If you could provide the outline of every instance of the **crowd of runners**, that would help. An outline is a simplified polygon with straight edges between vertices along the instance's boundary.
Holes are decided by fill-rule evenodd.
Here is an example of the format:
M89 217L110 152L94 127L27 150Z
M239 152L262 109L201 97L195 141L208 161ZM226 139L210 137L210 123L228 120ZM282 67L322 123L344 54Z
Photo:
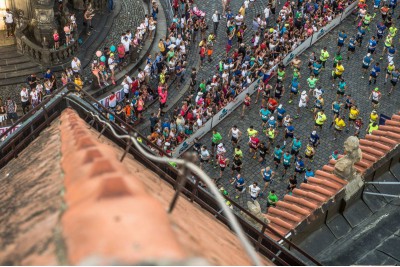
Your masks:
M393 0L387 4L375 1L373 15L368 12L366 3L361 0L358 4L354 30L340 31L337 37L337 45L333 51L328 51L327 46L317 52L311 52L307 63L296 57L287 68L280 64L276 73L276 81L263 80L262 70L255 68L254 72L249 71L249 76L255 80L259 78L258 90L254 98L247 94L240 112L243 119L251 108L259 110L260 122L255 121L245 129L240 129L234 124L230 130L224 129L220 132L214 128L210 142L195 139L193 146L195 153L191 160L199 162L200 167L215 174L215 181L223 193L228 194L226 178L234 187L236 192L235 197L240 198L242 194L248 192L253 201L266 194L267 206L274 205L279 200L271 185L275 179L284 179L287 183L287 193L291 194L293 189L301 182L307 183L308 177L314 177L312 165L322 137L322 129L328 129L328 133L324 130L323 138L331 138L334 142L340 136L368 134L379 128L379 119L378 110L383 94L390 96L395 90L400 74L394 63L394 58L397 51L394 42L398 30L391 16L397 4ZM227 31L228 35L227 56L225 60L221 60L213 79L217 79L228 70L226 75L227 87L226 94L222 82L211 85L215 81L198 88L195 102L183 103L187 110L196 114L198 119L205 110L211 115L215 113L221 98L233 96L229 89L246 86L246 75L242 72L256 66L262 52L269 55L272 61L279 58L279 53L273 54L274 50L268 48L275 39L272 34L269 39L268 29L256 46L248 46L247 51L240 54L239 50L243 45L238 41L238 49L230 55L229 24L228 18ZM358 60L360 65L360 84L364 80L369 91L363 99L355 99L351 96L346 80L346 63L350 60ZM253 160L260 163L259 178L248 182L241 174L244 167ZM313 119L314 125L306 139L298 137L296 130L298 118ZM328 72L332 88L324 88L318 83L322 72ZM358 103L364 101L370 101L369 116L362 118ZM362 59L352 58L356 50L366 51ZM298 106L293 114L288 114L286 108L289 104ZM339 150L333 150L329 158L337 160L339 156ZM366 31L377 32L369 39L363 41ZM326 103L324 99L325 95L334 95L332 103ZM230 70L229 62L231 56L237 67ZM178 114L178 122L187 123L183 114ZM302 76L307 77L307 84L299 84ZM288 67L293 74L288 78ZM267 165L269 159L273 160L273 164ZM267 49L263 50L261 45L266 44ZM226 153L230 145L232 153ZM240 29L241 25L237 25L233 30ZM382 52L376 53L378 45ZM240 80L241 84L230 85ZM279 47L280 39L276 38ZM207 49L208 37L205 41ZM211 171L219 168L219 172ZM238 57L234 58L236 52Z
M200 70L206 64L211 64L215 69L209 79L197 79L198 70L194 68L190 71L190 88L192 95L184 99L181 106L174 108L172 118L160 120L158 114L153 113L150 119L151 123L151 133L148 138L154 143L169 152L201 127L208 120L231 101L251 84L257 80L259 81L257 97L255 103L262 101L264 106L267 102L276 104L279 99L284 93L284 88L279 84L270 100L265 98L261 99L261 93L265 94L274 90L268 82L270 78L269 72L272 67L279 64L278 76L283 78L285 74L285 66L281 63L283 58L317 30L327 24L336 16L341 14L345 7L349 5L350 1L327 2L323 5L318 2L299 2L298 6L294 2L286 1L281 11L276 10L277 5L276 1L270 1L266 4L262 14L258 14L253 18L251 26L245 24L246 11L254 2L246 0L238 11L230 9L229 1L223 0L223 12L215 11L211 18L213 26L209 28L204 13L189 2L181 1L181 6L174 0L175 18L179 15L191 24L193 19L194 29L187 28L191 34L184 35L198 45L192 50L200 55ZM217 44L225 46L225 55L221 58L215 59L213 55L214 48ZM220 20L225 22L225 32L223 36L217 36ZM245 100L243 108L243 117L246 109L252 104L249 94ZM164 105L161 101L163 94L160 96L160 111L162 115ZM169 88L159 87L158 92L168 92ZM184 16L179 13L181 7L187 11ZM300 61L297 57L293 62L294 66Z

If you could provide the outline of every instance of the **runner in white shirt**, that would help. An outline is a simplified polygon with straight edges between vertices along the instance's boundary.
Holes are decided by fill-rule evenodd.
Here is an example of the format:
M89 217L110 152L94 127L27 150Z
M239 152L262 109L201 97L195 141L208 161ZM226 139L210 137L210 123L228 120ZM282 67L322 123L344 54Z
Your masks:
M219 143L217 147L217 159L219 156L223 156L226 152L226 149L224 148L223 143Z
M231 138L232 146L236 146L239 140L242 135L242 132L238 129L236 125L234 125L230 130L228 134L228 138L229 136L233 136Z
M210 154L206 147L207 146L202 146L201 150L200 151L200 166L201 170L204 162L209 162L210 156Z
M249 192L252 199L254 201L256 200L258 196L260 191L261 191L260 187L258 187L258 183L256 182L253 183L253 184L249 186Z
M303 90L301 95L300 97L299 104L297 108L297 113L295 118L298 118L300 115L300 108L306 108L307 106L307 104L309 100L306 90Z
M289 122L290 123L293 121L290 115L289 114L285 116L283 120L283 124L285 127L289 126Z
M323 91L320 85L319 87L314 89L313 91L313 95L316 99L323 94L324 90Z

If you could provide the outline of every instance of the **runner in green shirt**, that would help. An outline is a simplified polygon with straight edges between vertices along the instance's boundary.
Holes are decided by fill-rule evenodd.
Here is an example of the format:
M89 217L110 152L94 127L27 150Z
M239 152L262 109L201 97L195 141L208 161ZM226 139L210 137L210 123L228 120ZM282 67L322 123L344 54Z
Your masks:
M342 61L343 58L340 52L338 52L337 54L336 52L334 59L334 63L333 67L334 69L339 61Z
M309 84L309 86L311 92L314 88L315 90L316 84L318 80L314 75L315 74L311 74L309 78L307 80L308 86Z
M278 199L277 195L276 195L274 190L271 190L271 191L268 196L267 201L267 208L271 207L269 206L274 206L275 208L277 201L278 203Z
M282 69L278 67L277 75L278 75L277 79L283 82L283 81L285 77L285 71Z
M301 78L301 76L300 72L298 68L294 68L293 71L293 79L296 79L294 78L299 79Z
M219 144L222 139L222 138L221 134L214 129L212 133L212 139L211 137L212 145L211 143L212 147L212 155L214 155L215 147Z

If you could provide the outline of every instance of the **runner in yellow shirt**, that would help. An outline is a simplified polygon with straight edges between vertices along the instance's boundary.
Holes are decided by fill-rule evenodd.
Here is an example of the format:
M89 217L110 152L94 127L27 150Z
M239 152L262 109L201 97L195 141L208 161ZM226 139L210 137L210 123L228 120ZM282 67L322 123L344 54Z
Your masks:
M376 110L372 110L371 114L370 115L370 123L377 123L378 121L379 116Z
M340 135L343 129L345 128L346 124L344 120L344 116L339 116L339 117L335 119L335 124L334 139L332 140L336 140L338 135Z
M325 69L325 65L327 60L328 60L330 56L328 50L327 52L327 47L324 47L321 51L320 60L322 64L323 68L321 69Z
M321 109L315 116L315 125L314 129L317 129L319 127L321 130L323 125L324 124L327 119L327 118L325 114L323 109Z
M334 69L332 77L333 77L333 80L336 80L336 78L339 78L339 80L341 79L343 72L344 74L345 69L341 62L342 61L338 61L338 63L336 65L335 69ZM332 87L335 87L335 83L334 84L333 82Z
M247 129L247 134L249 137L249 141L250 139L250 138L257 135L258 133L258 131L253 128L255 127L251 126Z
M359 109L358 109L357 105L354 104L350 109L349 112L349 125L350 127L354 126L355 128L355 122L358 117L360 113Z

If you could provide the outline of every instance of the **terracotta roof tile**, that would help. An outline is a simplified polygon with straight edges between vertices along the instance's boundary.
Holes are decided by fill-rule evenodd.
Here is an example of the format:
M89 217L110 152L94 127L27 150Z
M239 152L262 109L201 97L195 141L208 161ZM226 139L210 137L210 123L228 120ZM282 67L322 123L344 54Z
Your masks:
M277 208L287 212L295 215L304 217L310 215L309 210L306 209L297 205L295 205L285 201L278 201L276 205L277 205Z
M273 213L276 216L278 216L290 221L297 222L297 223L302 221L302 217L294 215L288 212L283 211L274 207L270 207L268 211L268 213L272 215Z
M380 159L380 157L375 155L366 153L362 151L362 158L368 160L372 162L375 162Z
M284 197L284 201L288 201L289 203L293 203L298 205L304 208L306 208L312 211L318 208L318 205L313 202L306 200L303 198L297 196L285 195Z
M361 139L359 140L361 145L366 146L373 147L378 150L383 152L384 153L392 149L391 148L390 146L387 146L375 141L372 141L364 139Z
M268 225L271 227L276 231L282 236L285 236L288 232L289 234L290 229L286 228L283 227L273 222L272 222ZM269 217L271 218L271 216L266 216Z
M331 189L323 186L319 184L317 185L315 185L311 183L302 183L300 187L306 190L315 192L321 195L323 195L329 198L334 194L338 191L337 190Z
M400 122L400 111L397 116L397 114L394 114L392 117L393 122L394 121L396 121Z
M331 181L329 179L321 177L319 178L309 177L308 179L308 183L311 184L318 184L323 186L328 190L336 191L336 192L343 187L342 185Z
M294 227L298 224L295 222L288 221L286 220L281 220L283 219L276 217L278 216L273 216L269 214L267 214L266 217L268 219L273 223L285 229L287 229L287 231L289 231Z
M375 155L375 156L382 157L386 154L385 153L376 149L376 148L360 145L360 149L364 152Z
M387 131L389 132L393 132L399 134L400 134L400 127L385 125L380 125L379 128L379 130Z
M376 141L381 143L392 147L398 144L398 142L392 139L388 138L384 136L372 135L366 135L366 139L372 141Z
M394 132L383 130L378 129L378 130L373 131L373 135L382 136L384 136L388 138L392 139L396 141L399 141L400 139L400 134Z
M385 125L392 126L400 128L400 122L400 118L399 118L399 120L393 120L393 118L392 116L392 120L387 120L385 121ZM397 115L392 115L395 116Z
M331 173L321 170L317 170L315 173L315 178L323 177L330 180L330 181L334 182L343 186L347 184L347 181L344 180Z
M304 188L298 189L300 188L295 188L293 191L293 195L296 196L300 196L306 199L307 200L312 201L318 204L323 202L327 200L326 196L324 196L315 192L307 190L302 189Z
M322 168L322 170L330 173L334 171L334 167L328 165L324 165Z

